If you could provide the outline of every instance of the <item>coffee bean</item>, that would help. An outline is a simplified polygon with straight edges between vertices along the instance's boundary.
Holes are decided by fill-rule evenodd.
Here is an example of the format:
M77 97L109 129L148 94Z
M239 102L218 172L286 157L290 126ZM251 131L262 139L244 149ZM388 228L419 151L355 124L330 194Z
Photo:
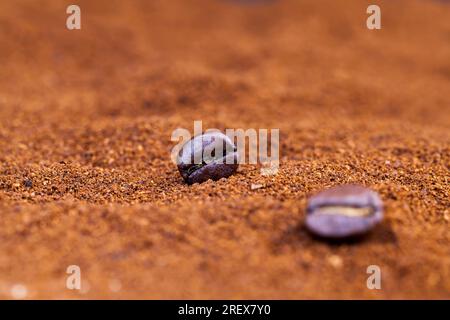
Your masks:
M25 187L30 188L32 188L33 184L32 180L28 179L25 179L23 183Z
M331 188L320 193L310 198L307 208L306 225L307 229L314 234L321 237L339 239L362 235L368 232L383 219L382 201L376 192L361 186L355 185L344 185Z
M184 180L189 184L206 182L208 179L217 180L231 176L237 170L238 164L238 155L237 148L227 136L219 132L213 132L200 135L198 135L183 145L177 158L177 163L179 171Z

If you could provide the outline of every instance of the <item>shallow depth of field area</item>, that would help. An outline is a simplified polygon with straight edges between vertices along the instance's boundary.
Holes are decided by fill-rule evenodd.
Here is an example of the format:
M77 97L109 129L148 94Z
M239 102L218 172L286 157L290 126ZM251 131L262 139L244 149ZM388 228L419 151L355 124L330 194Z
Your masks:
M0 1L0 298L57 298L241 298L245 299L356 298L450 298L450 213L449 188L450 138L450 4L442 1L413 0L377 1L382 9L382 30L369 31L366 26L368 0L284 0L242 4L238 0L77 1L82 11L82 30L66 30L66 3L58 1L19 1ZM262 176L258 166L244 165L229 179L187 186L170 159L172 131L179 127L193 131L193 120L202 120L204 128L280 128L280 170L277 176ZM354 182L377 190L385 205L385 221L361 242L329 243L312 238L303 227L307 198L326 187ZM382 290L369 290L366 285L368 265L380 266L382 274ZM66 288L67 266L81 267L82 290L70 290Z

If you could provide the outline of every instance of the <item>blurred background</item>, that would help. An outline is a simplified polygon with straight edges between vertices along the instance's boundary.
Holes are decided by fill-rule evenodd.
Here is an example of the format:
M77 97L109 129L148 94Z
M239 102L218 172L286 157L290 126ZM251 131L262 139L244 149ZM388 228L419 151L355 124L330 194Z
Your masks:
M406 0L375 1L355 0L227 0L75 1L81 9L81 30L66 29L68 1L1 0L0 5L0 297L12 298L19 284L20 297L37 298L95 297L120 298L449 298L450 291L448 168L450 161L450 5L448 1ZM243 166L237 175L225 181L187 187L170 161L172 130L182 127L193 131L193 120L203 120L203 128L280 128L281 172L277 177L261 177L257 168ZM361 183L379 191L387 207L386 223L372 238L360 244L331 246L311 240L301 226L307 197L324 188L341 183ZM366 266L375 263L383 268L383 291L377 292L366 290ZM66 267L73 264L81 266L84 281L82 293L65 289ZM366 29L367 10L370 3L381 6L381 30ZM254 191L249 186L256 183L265 187Z

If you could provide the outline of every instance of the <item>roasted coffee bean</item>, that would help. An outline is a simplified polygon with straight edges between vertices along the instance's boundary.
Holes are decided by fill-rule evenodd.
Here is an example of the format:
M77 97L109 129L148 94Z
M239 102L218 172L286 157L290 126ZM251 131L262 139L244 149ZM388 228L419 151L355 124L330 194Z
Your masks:
M217 180L231 176L238 169L238 155L237 148L227 136L219 132L212 132L201 135L195 137L183 145L177 158L177 163L179 171L184 180L189 184L206 182L208 179Z
M338 239L351 237L365 234L381 221L383 217L382 203L380 198L376 192L361 186L355 185L344 185L331 188L320 193L310 198L307 208L306 225L307 229L314 234L321 237Z
M32 188L33 184L32 180L28 179L25 179L23 182L24 186L28 188Z

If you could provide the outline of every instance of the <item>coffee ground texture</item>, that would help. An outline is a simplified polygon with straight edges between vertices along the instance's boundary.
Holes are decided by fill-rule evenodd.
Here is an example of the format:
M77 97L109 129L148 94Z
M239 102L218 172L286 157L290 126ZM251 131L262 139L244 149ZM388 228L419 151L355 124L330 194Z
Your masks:
M0 1L0 298L83 298L136 298L310 299L450 298L450 167L450 4L440 1L415 0L377 1L382 11L382 30L368 30L366 25L368 1L350 0L229 1L225 0L77 1L81 9L81 30L67 30L65 1ZM202 120L204 128L280 129L280 167L277 175L262 176L259 165L243 165L229 178L190 186L185 184L170 156L173 147L172 132L179 127L193 132L193 120ZM332 243L313 238L304 227L307 199L325 188L348 183L364 185L379 193L384 204L385 220L366 237L357 241ZM74 265L81 269L81 290L67 289L68 267ZM381 273L381 289L368 289L368 266L378 266Z

